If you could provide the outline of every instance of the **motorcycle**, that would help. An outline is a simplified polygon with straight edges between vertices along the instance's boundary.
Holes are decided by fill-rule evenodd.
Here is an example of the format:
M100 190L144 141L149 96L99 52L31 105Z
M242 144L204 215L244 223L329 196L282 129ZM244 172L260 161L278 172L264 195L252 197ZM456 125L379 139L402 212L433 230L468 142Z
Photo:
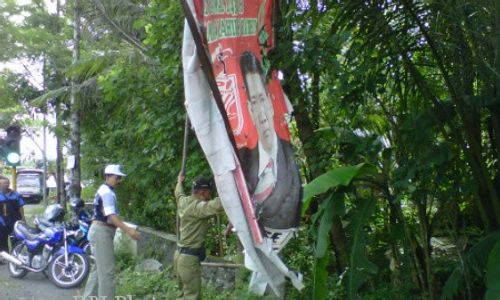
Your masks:
M78 198L70 199L69 203L72 211L73 212L73 216L70 222L67 226L67 229L74 230L78 232L73 236L69 237L69 243L76 246L80 247L91 260L95 259L91 253L90 244L88 240L88 233L90 228L91 222L91 214L85 210L85 205L83 201ZM54 222L51 222L47 220L44 213L44 216L38 216L34 218L34 223L39 229L43 230L48 227L55 226Z
M9 254L3 250L0 255L9 262L9 272L11 276L18 279L25 277L28 272L47 272L50 280L57 286L63 288L71 288L80 285L88 275L90 267L89 261L82 248L72 244L69 241L78 234L77 230L69 230L63 222L57 223L42 230L28 226L24 221L17 221L14 226L14 234L18 241ZM47 208L46 213L48 222L54 222L59 219L64 215L64 209L58 204L53 204Z
M78 246L83 249L86 254L93 260L94 258L91 252L90 244L88 240L88 233L90 228L91 222L91 214L85 210L85 204L81 199L77 198L70 200L70 206L72 209L76 218L77 227L80 233L78 236L76 236L73 242Z

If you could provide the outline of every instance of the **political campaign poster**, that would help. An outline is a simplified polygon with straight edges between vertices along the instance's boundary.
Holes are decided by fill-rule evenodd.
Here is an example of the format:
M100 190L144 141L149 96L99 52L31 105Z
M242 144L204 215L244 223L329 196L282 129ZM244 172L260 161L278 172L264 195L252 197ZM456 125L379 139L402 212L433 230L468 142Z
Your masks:
M291 113L291 106L279 83L279 72L267 66L267 55L274 45L274 34L272 24L274 2L269 0L188 0L189 9L196 23L194 35L200 35L197 43L189 26L185 25L183 51L184 79L187 111L197 136L212 169L219 194L225 209L245 249L245 265L254 272L250 285L253 291L262 294L269 284L274 293L280 294L278 287L287 275L298 289L302 288L301 275L288 269L277 255L295 233L299 224L302 193L301 181L292 146L288 124ZM208 59L217 87L224 109L220 111L214 101L206 76L201 69L199 53L196 48L202 48Z

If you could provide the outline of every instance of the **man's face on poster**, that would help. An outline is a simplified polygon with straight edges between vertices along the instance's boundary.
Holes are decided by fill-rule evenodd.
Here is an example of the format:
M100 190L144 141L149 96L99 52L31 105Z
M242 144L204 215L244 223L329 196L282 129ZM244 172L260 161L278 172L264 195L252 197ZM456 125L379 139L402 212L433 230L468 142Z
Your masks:
M272 104L260 75L260 74L253 72L245 74L249 98L248 101L248 106L251 117L257 129L259 136L259 141L266 151L270 152L273 146L274 128L273 118L274 112Z

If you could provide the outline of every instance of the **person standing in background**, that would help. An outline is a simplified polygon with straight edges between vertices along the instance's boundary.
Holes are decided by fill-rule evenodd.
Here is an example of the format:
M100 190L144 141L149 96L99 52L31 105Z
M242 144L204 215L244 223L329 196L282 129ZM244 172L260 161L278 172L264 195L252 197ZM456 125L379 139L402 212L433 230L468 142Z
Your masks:
M25 202L19 193L14 191L9 188L10 184L10 180L4 176L0 176L0 252L3 251L9 252L8 241L8 236L12 233L15 222L19 220L24 219L24 208Z

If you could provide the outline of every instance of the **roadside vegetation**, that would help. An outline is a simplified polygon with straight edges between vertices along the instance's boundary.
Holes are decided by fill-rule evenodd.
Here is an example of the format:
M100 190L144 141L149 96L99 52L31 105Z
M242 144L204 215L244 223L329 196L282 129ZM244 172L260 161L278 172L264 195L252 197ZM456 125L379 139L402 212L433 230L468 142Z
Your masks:
M287 299L498 299L500 295L500 103L500 2L490 0L312 1L279 1L276 16L276 47L269 55L269 63L283 73L283 86L294 107L292 126L293 141L305 186L300 234L282 251L283 261L304 274L306 287L302 294L289 289ZM29 117L33 111L55 113L57 122L49 127L62 144L68 144L73 133L71 113L80 111L81 163L82 179L100 184L103 165L112 162L122 163L129 174L118 192L121 214L132 222L169 232L175 232L175 206L173 191L180 165L184 119L182 69L180 58L183 24L179 2L170 0L56 1L61 4L57 12L47 10L42 1L30 1L25 5L8 0L0 2L0 62L17 59L42 65L43 84L35 86L29 76L4 70L0 75L0 126L10 124L15 117L26 127L42 126ZM124 263L119 291L142 293L146 288L174 291L168 270L156 276L135 275L131 263ZM210 255L233 258L238 246L234 237L222 238L227 221L222 218L211 226ZM190 138L188 151L187 178L211 174L195 138ZM76 19L81 20L80 59L72 63L73 24ZM240 291L215 291L209 286L207 299L238 298Z

